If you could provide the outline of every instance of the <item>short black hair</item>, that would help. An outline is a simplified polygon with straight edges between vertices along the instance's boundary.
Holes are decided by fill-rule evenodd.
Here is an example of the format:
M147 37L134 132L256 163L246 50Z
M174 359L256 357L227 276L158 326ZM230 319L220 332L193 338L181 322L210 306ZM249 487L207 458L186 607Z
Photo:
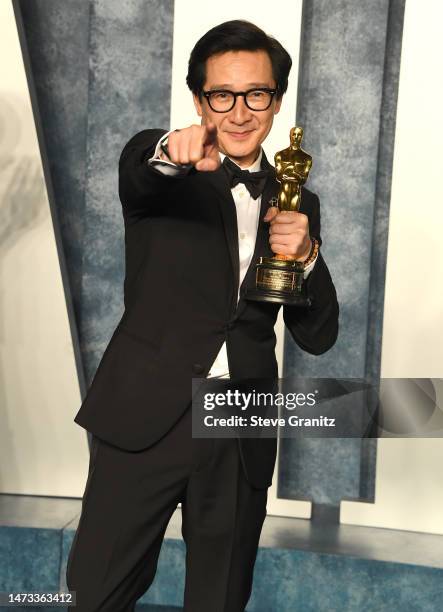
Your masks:
M268 53L271 63L277 91L276 97L281 98L288 88L288 77L292 64L291 56L278 41L250 22L242 20L231 20L214 27L201 37L195 45L191 53L188 65L188 73L186 79L187 85L192 92L201 99L206 76L206 60L212 56L230 51L254 51L263 50Z

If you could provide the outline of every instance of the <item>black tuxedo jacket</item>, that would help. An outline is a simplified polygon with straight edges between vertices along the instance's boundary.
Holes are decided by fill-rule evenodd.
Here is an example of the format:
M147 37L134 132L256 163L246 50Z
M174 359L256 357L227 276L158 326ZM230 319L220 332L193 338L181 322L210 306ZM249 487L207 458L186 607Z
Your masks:
M214 172L194 172L182 178L166 177L147 165L146 159L165 130L145 130L134 136L123 149L120 160L119 191L125 227L126 274L124 284L124 313L105 351L88 392L75 418L76 422L97 436L121 448L134 451L149 447L169 430L190 404L192 396L192 377L206 377L222 345L226 341L231 378L277 378L274 326L280 305L270 303L248 302L243 299L246 288L255 286L255 265L260 255L272 256L269 244L269 225L262 220L272 197L279 193L274 168L264 158L263 165L271 170L261 199L261 210L254 256L240 290L240 299L237 305L239 274L238 245L236 209L223 167ZM308 309L284 306L284 321L298 345L310 354L322 354L334 344L338 331L338 307L335 289L323 258L320 253L307 282L313 305ZM241 439L239 443L243 466L249 482L258 489L270 486L275 460L277 442L273 439ZM310 234L320 240L319 198L307 189L303 189L301 211L309 216Z

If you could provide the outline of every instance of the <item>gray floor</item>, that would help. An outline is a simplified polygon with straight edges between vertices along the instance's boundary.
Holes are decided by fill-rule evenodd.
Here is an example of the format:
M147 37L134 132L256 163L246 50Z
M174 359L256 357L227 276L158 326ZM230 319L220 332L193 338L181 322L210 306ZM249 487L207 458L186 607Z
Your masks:
M320 553L338 554L367 559L443 568L443 536L395 530L344 525L324 524L307 520L268 516L265 521L259 545L265 547L302 550ZM0 498L0 526L15 526L62 529L76 529L81 507L81 499L12 495L2 494ZM172 518L166 532L166 538L181 539L181 512L178 508Z

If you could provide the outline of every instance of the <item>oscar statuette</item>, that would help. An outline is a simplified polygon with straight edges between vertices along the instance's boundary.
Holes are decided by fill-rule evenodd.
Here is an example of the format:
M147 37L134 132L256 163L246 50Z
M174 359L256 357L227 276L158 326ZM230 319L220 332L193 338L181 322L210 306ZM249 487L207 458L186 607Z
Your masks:
M303 288L304 269L307 262L297 261L293 256L276 254L272 257L261 257L256 267L256 287L247 291L245 296L247 300L271 302L301 306L310 306L310 301ZM299 127L293 127L290 131L290 146L276 153L274 158L277 179L280 184L280 188L276 202L279 211L299 211L301 199L301 187L307 180L312 164L312 157L301 148L303 129ZM318 243L313 240L313 251L318 250ZM312 250L308 260L313 261Z

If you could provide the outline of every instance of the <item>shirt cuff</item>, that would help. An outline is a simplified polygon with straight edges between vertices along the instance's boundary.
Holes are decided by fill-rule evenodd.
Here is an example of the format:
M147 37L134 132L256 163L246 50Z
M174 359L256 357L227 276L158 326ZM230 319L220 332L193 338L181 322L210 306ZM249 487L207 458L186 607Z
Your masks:
M313 269L317 260L318 256L317 254L317 257L305 268L304 273L304 279L306 279L309 275L310 273Z
M186 176L192 168L192 164L180 165L174 163L160 158L161 146L163 143L174 130L170 130L160 138L156 146L152 157L146 161L148 164L164 175L173 177Z

